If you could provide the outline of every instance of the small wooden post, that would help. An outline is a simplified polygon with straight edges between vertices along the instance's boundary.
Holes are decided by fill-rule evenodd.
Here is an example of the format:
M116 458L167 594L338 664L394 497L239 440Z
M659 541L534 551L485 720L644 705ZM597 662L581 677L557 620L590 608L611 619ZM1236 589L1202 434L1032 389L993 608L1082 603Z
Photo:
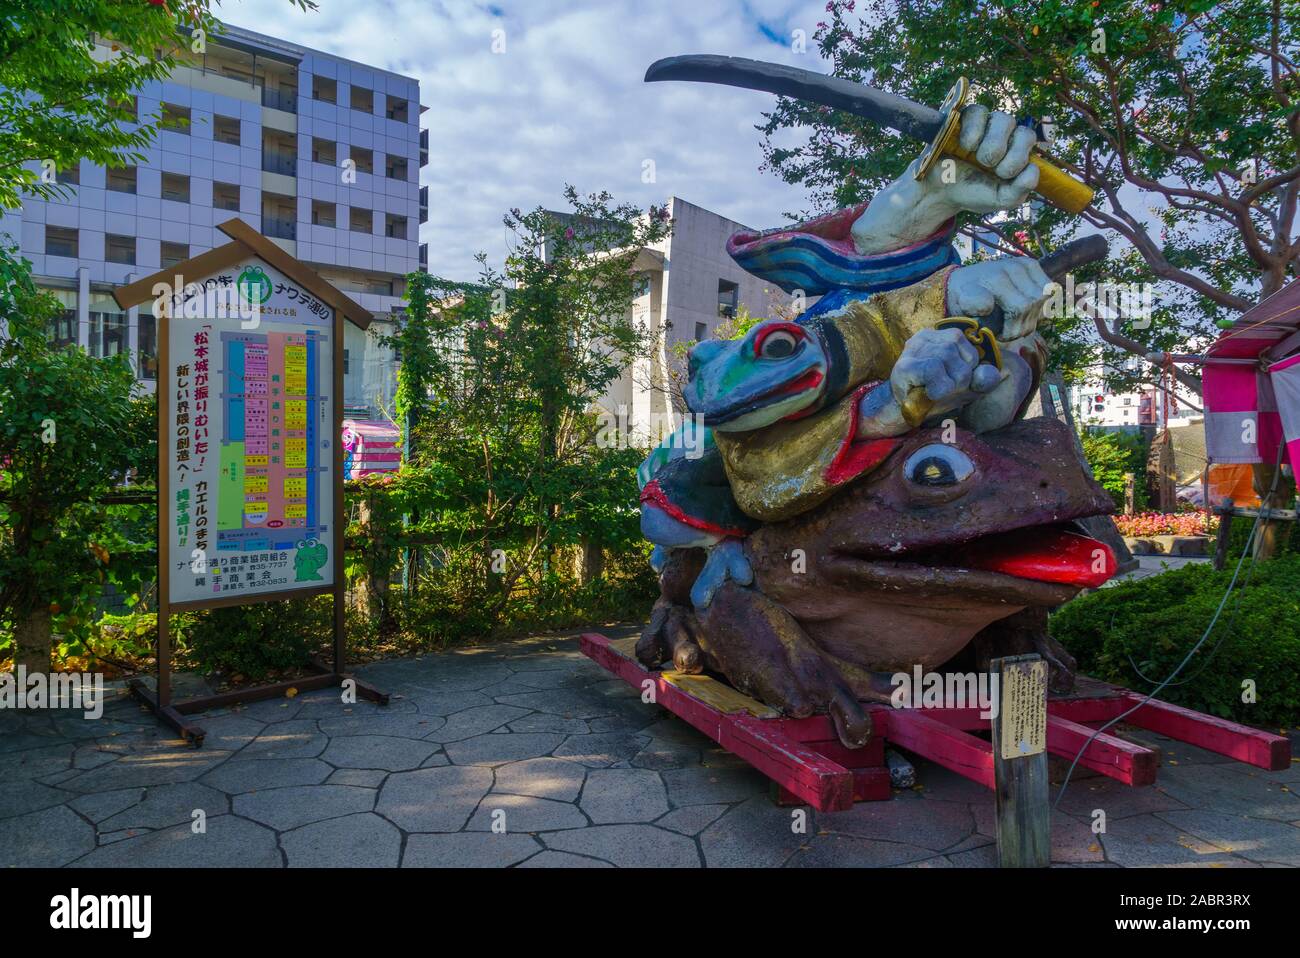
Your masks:
M1124 515L1132 515L1135 513L1136 489L1136 478L1134 473L1130 472L1124 474Z
M1048 762L1046 747L1047 704L1047 664L1037 653L992 659L991 674L997 678L996 698L997 708L991 722L996 804L996 833L1000 867L1048 867L1051 855Z
M1233 500L1229 497L1225 497L1219 506L1214 509L1214 513L1219 517L1219 521L1213 565L1216 570L1221 570L1225 567L1229 545L1234 507Z

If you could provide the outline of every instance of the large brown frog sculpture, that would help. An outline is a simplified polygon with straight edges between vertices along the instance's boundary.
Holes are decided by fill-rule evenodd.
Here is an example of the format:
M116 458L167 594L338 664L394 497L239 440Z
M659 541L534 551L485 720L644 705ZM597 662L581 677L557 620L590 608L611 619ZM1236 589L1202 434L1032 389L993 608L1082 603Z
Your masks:
M1070 683L1074 663L1046 635L1046 611L1114 574L1115 560L1107 547L1071 529L1070 521L1112 511L1110 498L1087 475L1067 426L1053 419L1021 421L1047 365L1047 343L1037 330L1052 279L1106 252L1098 237L1078 241L1039 262L1025 255L963 263L952 242L958 216L1019 209L1039 183L1035 131L1008 114L973 104L952 117L966 160L917 161L867 202L794 226L733 235L727 250L739 266L788 292L818 299L795 320L759 322L738 339L699 342L691 351L683 400L692 417L650 454L640 470L642 531L654 544L662 591L636 654L650 668L670 660L684 672L714 671L738 688L796 717L827 709L845 746L862 746L871 736L866 702L888 700L894 672L977 667L991 655L1036 649L1050 661L1057 686ZM723 82L737 71L730 65L678 77ZM833 106L854 100L852 85L839 81Z
M985 435L927 427L906 435L873 473L806 514L762 527L744 540L744 552L753 570L752 586L725 581L701 615L692 606L689 592L704 563L703 550L674 550L661 573L661 596L636 651L643 663L654 666L669 660L682 672L720 672L737 688L798 717L828 708L844 745L861 746L872 728L860 701L889 701L893 673L942 669L965 655L977 666L990 656L1037 650L1051 663L1056 687L1071 683L1074 661L1046 635L1046 612L1114 574L1114 557L1103 544L1078 532L1072 520L1113 512L1113 501L1080 467L1067 426L1053 418L1023 420Z

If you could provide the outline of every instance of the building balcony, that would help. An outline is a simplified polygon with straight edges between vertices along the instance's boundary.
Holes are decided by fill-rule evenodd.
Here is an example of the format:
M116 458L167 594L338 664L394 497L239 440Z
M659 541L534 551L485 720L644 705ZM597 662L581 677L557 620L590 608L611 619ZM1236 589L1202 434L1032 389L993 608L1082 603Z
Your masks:
M429 130L426 128L420 131L419 148L419 163L421 167L427 166L429 154Z
M265 212L262 217L262 234L268 237L289 240L296 240L296 222L291 218L284 216L278 216Z
M296 170L297 158L295 154L269 151L264 150L262 157L262 167L263 171L289 176L296 176Z
M428 273L428 243L421 243L418 248L418 261L419 271Z
M419 189L419 221L422 225L428 221L429 205L429 188L426 186Z
M261 91L262 106L290 113L297 113L297 92L286 92L278 89L263 87Z

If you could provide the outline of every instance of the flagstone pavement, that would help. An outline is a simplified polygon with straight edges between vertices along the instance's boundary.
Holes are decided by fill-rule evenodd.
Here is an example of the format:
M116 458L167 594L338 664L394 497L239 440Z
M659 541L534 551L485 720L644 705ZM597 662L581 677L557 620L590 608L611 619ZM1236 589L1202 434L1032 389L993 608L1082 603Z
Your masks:
M942 768L917 760L918 786L838 814L809 813L803 832L791 810L773 806L763 777L581 656L575 637L548 636L373 664L358 673L394 694L390 706L344 705L333 689L203 714L206 742L199 750L184 745L118 688L97 722L73 713L0 712L0 866L198 866L781 867L854 866L970 867L995 864L992 793ZM1300 865L1300 765L1272 774L1145 733L1164 759L1157 786L1135 790L1096 776L1074 780L1053 819L1053 858L1062 867ZM1106 812L1105 832L1095 836L1089 826L1097 809Z

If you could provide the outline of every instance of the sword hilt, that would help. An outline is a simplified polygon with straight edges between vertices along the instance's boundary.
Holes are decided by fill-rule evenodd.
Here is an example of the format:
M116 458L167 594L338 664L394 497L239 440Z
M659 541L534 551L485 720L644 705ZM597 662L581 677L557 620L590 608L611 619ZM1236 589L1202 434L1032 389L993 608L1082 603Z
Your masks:
M994 172L979 162L974 155L961 147L959 141L961 123L960 114L967 101L969 86L964 76L953 86L940 109L941 123L938 133L923 153L916 174L918 180L925 177L942 156L950 156L967 162L987 172ZM1039 169L1039 181L1034 191L1056 207L1070 213L1079 214L1091 204L1094 194L1092 189L1070 176L1041 155L1032 155L1029 161Z

